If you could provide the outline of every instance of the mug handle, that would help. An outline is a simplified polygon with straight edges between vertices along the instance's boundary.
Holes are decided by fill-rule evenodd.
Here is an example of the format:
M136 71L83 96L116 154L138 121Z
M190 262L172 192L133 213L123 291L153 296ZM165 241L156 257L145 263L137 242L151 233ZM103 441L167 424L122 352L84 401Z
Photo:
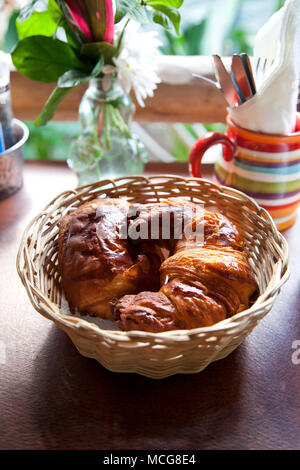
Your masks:
M201 163L204 153L212 146L218 144L222 144L225 148L224 147L223 157L226 161L230 161L233 157L236 149L236 144L224 134L219 132L207 132L196 141L191 150L189 156L189 168L190 174L194 177L201 177Z

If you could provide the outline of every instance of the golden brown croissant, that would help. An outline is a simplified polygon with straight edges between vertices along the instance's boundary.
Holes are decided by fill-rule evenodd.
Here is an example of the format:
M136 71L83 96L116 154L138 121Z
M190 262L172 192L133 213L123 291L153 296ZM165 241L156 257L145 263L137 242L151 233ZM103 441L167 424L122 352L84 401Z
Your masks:
M110 303L113 298L118 298L124 294L139 292L143 288L157 290L159 286L159 269L162 259L160 249L153 244L141 245L138 250L126 240L119 239L117 232L118 225L127 215L129 204L119 199L95 200L85 203L72 213L61 220L59 231L59 247L58 254L64 293L72 311L78 310L82 314L98 315L104 318L111 319ZM101 236L96 232L101 223Z
M244 243L239 233L226 217L216 213L198 209L197 205L180 198L172 198L157 204L134 205L118 200L96 200L86 203L61 221L59 237L59 258L64 292L73 310L115 320L122 329L158 332L176 329L188 329L212 325L248 307L250 299L257 287L244 250ZM169 232L167 238L162 229L162 221L169 208ZM121 239L119 222L123 222L127 229L127 238ZM195 227L202 227L203 236L198 239L195 234ZM188 223L184 228L182 215L188 215ZM97 228L99 221L102 228L100 236ZM148 236L143 238L142 233Z

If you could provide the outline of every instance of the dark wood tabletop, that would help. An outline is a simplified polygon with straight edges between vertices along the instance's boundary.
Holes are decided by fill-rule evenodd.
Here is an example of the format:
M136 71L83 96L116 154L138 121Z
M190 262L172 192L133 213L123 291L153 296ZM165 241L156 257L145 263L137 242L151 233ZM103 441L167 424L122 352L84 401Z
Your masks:
M232 449L300 449L300 217L293 227L284 233L289 243L291 275L270 312L239 347L225 359L211 364L199 374L177 375L161 380L155 380L134 374L113 373L107 370L94 360L82 357L65 333L34 310L18 277L15 266L16 255L21 236L26 225L58 192L75 187L76 177L64 164L52 163L26 162L24 172L24 186L10 198L0 202L0 449L74 449L124 450L139 449L149 450ZM146 172L170 174L187 172L187 165L171 165L149 164Z

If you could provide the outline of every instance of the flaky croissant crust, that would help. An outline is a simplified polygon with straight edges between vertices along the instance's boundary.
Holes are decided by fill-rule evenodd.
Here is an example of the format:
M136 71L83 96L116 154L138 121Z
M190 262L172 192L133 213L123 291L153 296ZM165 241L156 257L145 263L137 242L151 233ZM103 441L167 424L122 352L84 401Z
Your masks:
M223 215L203 209L199 211L199 206L182 198L170 198L159 203L139 205L139 211L132 211L135 205L120 199L98 199L85 203L72 213L62 219L59 229L59 260L63 289L72 311L114 320L124 330L140 330L154 332L210 326L247 308L257 286L248 262L242 238L235 226ZM196 239L193 231L181 233L179 239L172 229L168 240L164 239L160 230L156 234L156 238L145 239L120 238L115 222L126 221L129 228L150 228L151 223L160 221L166 210L171 207L174 221L179 213L189 214L191 227L197 224L203 227L203 236L201 240ZM98 229L100 222L102 230L100 237Z

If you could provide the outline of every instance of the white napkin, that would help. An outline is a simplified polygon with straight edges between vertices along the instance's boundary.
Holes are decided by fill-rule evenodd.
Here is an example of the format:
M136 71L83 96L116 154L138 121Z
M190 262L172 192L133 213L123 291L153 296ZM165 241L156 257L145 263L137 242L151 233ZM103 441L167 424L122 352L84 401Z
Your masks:
M255 64L258 57L267 58L267 64L272 64L264 75L262 83L256 82L257 92L255 96L236 108L227 108L236 124L246 129L271 134L286 134L292 132L295 128L298 94L300 63L300 0L287 0L284 6L271 17L268 21L258 32L255 39L254 50L253 71L255 75ZM254 78L258 80L260 76Z

